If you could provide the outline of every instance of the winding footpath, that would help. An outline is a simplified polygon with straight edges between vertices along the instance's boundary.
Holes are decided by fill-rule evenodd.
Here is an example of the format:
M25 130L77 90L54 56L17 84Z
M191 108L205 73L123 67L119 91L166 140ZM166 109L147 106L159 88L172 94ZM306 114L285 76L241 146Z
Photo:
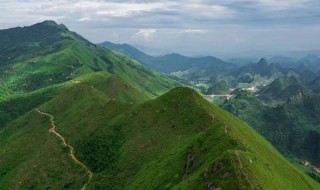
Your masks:
M60 139L62 140L64 146L68 147L70 151L69 150L69 154L72 159L77 164L83 167L86 171L88 175L88 182L80 189L82 190L86 190L86 187L87 185L90 181L93 176L93 174L91 170L83 163L77 159L74 153L74 147L73 147L69 144L67 144L65 139L60 133L56 131L56 127L55 123L54 118L53 116L47 113L40 111L38 107L36 110L39 114L44 115L50 118L52 128L49 129L49 133L50 132L54 134Z
M244 171L243 169L243 165L241 159L239 155L239 151L237 150L235 150L235 154L239 163L241 171L246 178L247 182L249 183L251 188L254 189L254 185L253 184L250 180L248 176Z

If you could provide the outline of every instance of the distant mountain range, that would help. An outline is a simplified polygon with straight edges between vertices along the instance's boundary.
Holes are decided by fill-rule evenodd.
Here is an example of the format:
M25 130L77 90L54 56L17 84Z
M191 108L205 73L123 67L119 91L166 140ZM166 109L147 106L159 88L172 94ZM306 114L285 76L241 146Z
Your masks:
M258 63L247 64L238 68L236 68L232 71L231 72L232 75L239 76L244 74L249 73L252 75L254 75L258 74L261 76L267 76L269 77L274 74L278 72L281 72L282 68L277 65L273 64L269 64L264 58L261 58Z
M257 92L253 92L245 91L235 92L234 98L229 101L223 103L221 106L230 111L253 126L264 136L271 142L284 154L291 158L294 157L307 160L316 165L320 165L319 159L320 155L318 149L319 143L316 139L319 135L320 112L319 107L319 92L320 87L319 78L316 74L309 70L287 69L282 74L278 76L270 83L262 88Z
M114 44L110 42L105 42L98 45L113 49L121 52L129 56L138 61L146 66L165 73L169 74L175 72L181 71L185 71L194 68L219 68L217 69L225 68L229 68L234 66L234 65L221 60L215 57L210 56L193 58L189 57L186 57L176 53L169 54L162 56L158 57L154 57L147 54L141 51L130 45L126 44Z
M148 68L131 58L118 51L93 44L77 34L68 30L65 25L59 25L52 21L46 21L28 27L0 30L0 77L1 81L0 100L0 189L188 189L320 189L318 183L284 159L276 149L252 128L226 111L210 103L194 90L184 87L177 87L181 84L156 71ZM178 66L168 69L168 72L178 68L189 68L196 63L190 62L186 66L184 61L191 59L174 54L161 57L161 60L171 60L171 64L178 62ZM216 58L192 58L204 66L220 65L224 67L225 62L212 62ZM165 68L162 61L158 68Z
M294 59L289 57L283 56L276 56L270 59L272 62L280 65L284 67L291 68L297 68L303 70L311 70L316 73L319 73L320 71L320 57L317 55L312 54L308 54L298 59Z
M233 59L229 61L237 64L229 67L209 67L199 64L197 68L194 67L184 68L188 70L171 73L175 76L180 77L187 81L202 82L210 85L207 90L201 90L204 88L199 88L204 94L211 95L223 95L235 93L235 98L222 104L222 106L246 121L250 123L262 134L286 155L295 156L309 160L313 163L318 164L319 153L317 152L318 142L314 140L318 134L319 112L316 100L320 91L319 73L320 69L320 58L312 53L297 59L282 56L277 56L272 58L269 64L266 59L262 58L256 63L250 63L250 59ZM250 83L259 88L258 93L231 92L231 89L246 89ZM180 55L172 54L160 58L169 57L168 60L179 60ZM126 53L121 47L123 45L117 45L113 44L113 48ZM300 101L300 104L292 104L293 100ZM139 54L132 51L132 57ZM180 62L188 63L186 59ZM140 54L143 52L137 50ZM159 68L154 68L160 70Z
M287 57L282 56L274 57L269 64L266 59L262 58L256 63L238 63L229 67L212 67L205 65L198 64L197 67L185 67L186 71L180 71L173 73L173 76L178 76L190 81L196 81L206 78L205 83L212 84L204 93L209 95L214 93L215 95L232 93L230 89L239 88L238 84L244 85L251 83L257 83L254 85L261 85L258 93L254 94L241 92L236 94L234 99L223 104L222 106L250 123L262 134L286 155L295 156L306 159L316 164L319 164L318 160L319 156L317 151L318 143L315 138L318 134L319 112L316 100L320 91L319 74L320 63L318 56L310 54L297 60ZM157 58L149 56L129 45L122 45L110 44L109 47L116 49L138 59L144 60L136 56L146 57L150 65L157 62ZM188 59L177 54L172 54L160 57L163 61L168 60L182 60L181 63L188 63ZM300 104L291 104L296 101L300 101ZM154 68L163 72L165 71L155 67ZM276 107L266 106L267 103ZM239 62L236 59L230 61ZM132 48L132 52L127 50ZM163 67L171 67L166 65Z

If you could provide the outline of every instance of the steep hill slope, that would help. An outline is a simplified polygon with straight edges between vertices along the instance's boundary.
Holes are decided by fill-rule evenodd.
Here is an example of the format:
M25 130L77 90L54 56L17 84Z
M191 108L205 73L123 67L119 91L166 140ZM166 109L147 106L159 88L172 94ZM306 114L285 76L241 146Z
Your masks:
M165 188L180 189L204 189L208 187L220 187L224 189L252 189L256 188L277 189L285 188L289 186L293 189L297 187L308 189L308 185L301 181L294 185L289 178L306 178L284 160L269 144L249 127L229 114L203 100L196 92L188 89L178 88L154 101L146 103L133 111L130 119L120 118L113 126L123 131L130 130L130 135L126 139L119 156L119 165L113 176L119 176L119 180L126 176L130 178L119 184L128 184L129 188L154 188L161 189ZM130 160L138 160L133 163L125 164ZM138 167L141 171L133 175ZM150 134L145 137L140 134ZM279 169L286 172L276 172ZM273 180L273 184L266 183Z
M0 129L0 189L212 189L216 188L231 189L319 189L320 185L288 163L270 144L246 124L225 111L207 102L196 92L187 88L176 88L158 98L151 100L178 84L165 76L149 69L119 52L96 46L66 28L51 21L47 21L30 27L12 29L1 31L6 36L0 39L10 45L1 46L4 58L0 64L1 80L0 119L6 123ZM14 36L26 36L18 40L14 40Z
M103 91L103 85L94 85L93 79L80 83L74 84L47 103L41 106L39 110L50 114L53 118L58 131L75 150L76 157L84 163L93 173L93 177L88 185L88 189L134 189L138 188L147 189L203 189L217 187L224 189L318 189L320 186L291 165L265 140L247 125L225 111L212 105L201 97L197 92L187 88L177 88L156 99L132 108L132 104L128 104L108 97ZM28 189L33 188L44 189L49 187L57 189L79 189L89 180L85 170L68 156L68 151L61 143L60 139L49 133L50 121L48 117L42 115L35 111L30 112L11 123L0 132L0 169L1 173L0 188L5 189Z
M59 25L52 21L47 21L27 27L0 30L0 111L0 120L2 125L25 113L36 106L49 100L61 91L61 84L68 81L76 82L76 78L86 74L102 71L109 73L112 79L109 80L110 85L105 86L105 92L115 91L108 88L116 88L119 86L126 86L132 88L132 92L136 98L133 102L141 102L151 98L154 98L164 93L174 86L180 85L178 83L161 74L147 68L136 61L124 55L119 52L97 46L91 43L75 33L70 31L63 25ZM118 92L112 92L113 96ZM136 94L144 94L140 97ZM129 97L123 97L124 100Z
M292 154L298 157L298 158L305 159L316 165L320 165L320 153L319 148L320 144L319 140L320 134L320 118L319 116L320 112L319 95L312 94L301 92L296 95L291 97L284 105L272 109L265 113L265 117L263 120L267 121L264 130L267 138L276 146L281 150ZM265 119L269 117L269 120Z
M133 86L140 90L146 91L150 97L156 97L162 89L164 92L172 82L164 76L157 73L145 67L120 53L97 46L84 39L75 33L71 32L66 28L51 21L47 21L29 27L1 30L0 35L4 33L1 38L9 38L1 51L1 56L5 60L1 62L1 76L4 82L3 87L7 89L9 93L12 92L17 93L28 92L53 84L64 82L82 74L99 71L107 71L110 73L115 74L126 80L130 80ZM21 37L17 40L15 35L7 37L6 33L10 34L15 33ZM155 83L154 89L149 89L152 83ZM29 49L25 53L23 49ZM20 55L13 53L18 51ZM32 44L37 44L34 48Z
M11 123L2 130L0 134L0 142L1 146L0 151L1 156L0 163L1 172L0 176L0 189L44 189L48 188L59 189L80 189L87 180L86 173L83 168L74 162L68 155L67 149L62 146L61 141L48 131L51 127L49 118L40 114L33 110ZM116 100L111 100L101 91L87 84L75 84L57 96L47 104L39 109L42 111L49 107L54 116L54 121L56 121L57 131L63 135L66 139L67 143L73 145L75 141L86 137L100 127L106 125L108 121L115 117L129 108L131 104L122 103Z
M320 165L319 158L320 158L319 149L319 141L318 141L320 126L319 94L314 93L310 91L292 91L284 103L273 106L265 101L265 99L248 92L241 92L231 100L221 106L250 124L261 134L267 139L283 154L288 157L293 157L302 160L307 160L315 165ZM282 91L277 96L281 98L285 95L289 95L288 90L289 86L286 90Z

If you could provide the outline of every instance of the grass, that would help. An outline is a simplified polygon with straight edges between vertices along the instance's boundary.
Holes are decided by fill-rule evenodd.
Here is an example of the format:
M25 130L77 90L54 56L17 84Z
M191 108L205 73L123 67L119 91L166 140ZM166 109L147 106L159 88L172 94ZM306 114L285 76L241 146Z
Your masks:
M318 101L319 97L317 94L302 92L290 97L287 101L276 106L272 106L272 103L268 104L263 100L261 96L256 96L247 92L242 92L233 99L223 104L222 106L251 125L261 134L266 138L284 155L289 158L293 156L303 160L307 160L313 164L318 165L320 164L319 160L320 156L318 149L320 145L319 136L320 136L319 123L320 119L319 116Z
M72 189L80 189L81 186L85 181L87 177L79 174L83 173L82 168L72 162L69 157L66 150L62 149L60 143L53 135L48 133L48 131L50 124L47 119L40 116L34 111L31 112L20 118L3 130L1 132L1 148L0 155L1 155L0 164L1 172L0 189L45 189L49 188L58 189L63 189L64 187L68 187Z
M202 189L211 184L215 187L220 187L224 189L250 189L252 185L257 189L318 189L320 185L287 162L270 144L250 127L227 112L211 104L205 100L196 92L187 88L177 88L158 98L139 105L134 105L111 99L103 92L103 85L97 85L95 89L93 76L89 75L81 79L90 78L79 84L75 84L39 108L53 115L59 132L67 139L68 143L75 147L76 156L92 169L94 176L88 187L90 189ZM22 188L44 188L49 187L77 189L85 182L85 173L82 168L73 163L68 156L67 150L61 146L61 142L48 132L50 125L48 118L38 115L35 111L31 111L2 130L0 134L1 156L0 168L1 176L0 187L18 188L16 182L21 180ZM195 158L186 172L186 165L188 152ZM223 163L219 169L215 170L213 165ZM98 78L105 75L98 72ZM28 171L36 165L35 171ZM24 145L23 149L17 148Z
M97 133L101 140L101 135L116 140L115 144L123 144L113 151L117 159L110 161L112 166L103 171L98 170L91 184L90 188L125 189L204 189L211 183L223 189L250 189L252 183L255 189L315 189L320 188L318 184L288 162L261 136L246 124L225 111L210 104L204 100L194 91L182 88L178 88L153 101L147 102L120 116L107 127L99 129ZM195 160L190 170L188 175L184 180L185 165L188 148L191 144ZM208 177L203 177L206 168L212 168L213 164L220 161L224 163L222 169L216 172L208 172ZM241 170L239 159L244 164ZM230 177L222 178L228 172ZM237 151L240 159L235 155ZM244 175L248 176L249 180Z
M6 36L15 36L12 41L7 41L0 45L3 51L2 58L4 59L0 67L0 115L1 127L33 108L53 98L57 93L56 88L80 77L85 77L76 80L86 80L93 85L98 84L96 81L90 79L90 75L100 76L101 79L109 81L102 87L105 93L111 92L107 96L119 99L123 102L142 102L151 98L155 98L166 92L173 87L180 84L164 75L149 69L132 59L118 52L97 46L84 39L75 33L69 31L63 26L44 23L20 29L0 30L0 40L6 40ZM126 88L127 94L122 94L123 91L116 87L120 85ZM10 49L16 48L15 52ZM29 35L33 33L38 35ZM115 93L114 90L120 90ZM45 36L43 32L47 32ZM97 72L101 74L93 74Z
M49 119L40 115L34 111L31 111L11 123L0 132L0 140L1 148L0 153L1 157L0 166L1 176L0 189L16 189L18 188L27 189L33 188L40 189L52 188L57 189L79 189L86 182L87 178L84 170L72 161L69 156L67 149L63 148L60 141L52 134L47 131L50 127ZM111 100L102 92L88 85L82 84L77 84L72 86L41 107L39 108L56 116L58 131L62 133L71 144L77 144L78 141L87 137L98 128L107 124L107 122L129 108L131 104L122 103L116 100Z
M176 88L161 96L160 95L179 84L171 80L166 76L151 70L118 52L96 46L61 26L46 22L45 26L50 28L50 39L44 38L45 28L38 25L41 29L36 39L27 39L25 43L34 47L29 49L17 41L11 42L17 47L21 48L21 55L12 54L10 47L4 57L4 63L1 67L1 88L0 103L5 109L0 115L7 124L0 131L0 189L80 189L87 179L86 172L71 160L67 150L55 136L47 131L51 126L48 118L35 112L35 107L54 116L57 129L75 149L75 155L95 173L87 189L206 189L210 187L220 187L226 189L319 189L320 185L290 164L262 137L249 126L229 113L207 102L196 92L188 88ZM10 55L16 55L15 59L9 59ZM21 106L14 107L15 103Z

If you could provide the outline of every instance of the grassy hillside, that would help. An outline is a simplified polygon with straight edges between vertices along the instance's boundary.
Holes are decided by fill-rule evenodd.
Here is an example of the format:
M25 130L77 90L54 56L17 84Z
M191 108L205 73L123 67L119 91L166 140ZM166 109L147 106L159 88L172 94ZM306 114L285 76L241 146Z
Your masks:
M100 71L100 78L94 80L108 80L103 89L105 93L129 102L140 102L157 97L175 86L179 85L178 83L161 74L147 68L136 61L118 52L97 46L91 43L75 33L70 31L63 25L58 25L52 21L47 21L27 27L0 30L0 48L1 52L0 69L0 115L1 127L21 115L33 108L51 99L63 89L65 83L81 81L83 76L88 82L97 83L90 79L90 74L95 75L95 73ZM131 88L126 95L116 91L122 88ZM101 76L104 71L105 76Z
M39 114L34 109L42 104L41 109L56 115L58 131L67 137L67 142L74 143L84 139L89 135L135 104L141 103L163 94L174 86L179 84L173 81L166 76L149 69L132 59L118 52L104 48L96 46L75 33L70 31L63 25L58 25L52 21L47 21L27 27L0 30L0 49L1 53L0 66L0 145L0 189L80 189L87 180L84 169L72 161L68 155L68 148L64 148L58 138L47 131L50 127L49 118Z
M143 66L137 62L117 52L96 46L86 41L79 38L72 33L65 31L60 33L62 40L58 41L53 45L45 46L44 49L48 49L55 48L52 52L33 55L35 53L25 54L18 60L9 62L3 66L1 76L4 82L3 87L7 92L7 94L14 93L24 93L33 91L43 87L67 81L84 74L99 71L106 71L110 73L118 75L125 80L130 82L136 88L142 91L145 91L148 96L153 98L157 96L170 88L170 86L175 84L172 80ZM55 45L58 47L50 47Z
M49 121L38 114L34 110L9 125L0 132L0 145L1 143L0 153L1 157L0 162L0 189L48 189L46 188L61 189L65 188L74 189L80 189L81 185L86 180L86 176L78 175L85 172L81 168L76 165L69 157L65 149L61 148L60 142L51 134L48 131L50 125Z
M84 170L72 161L68 155L67 149L62 146L60 141L52 134L48 132L50 126L49 119L33 110L11 123L2 130L0 134L1 153L0 167L1 174L0 189L28 189L32 188L41 189L51 188L56 189L80 189L87 179ZM107 124L107 122L129 108L132 104L126 104L116 100L108 98L103 92L87 84L75 84L57 96L47 104L40 108L46 111L48 107L50 112L56 115L58 131L67 137L67 141L72 144L80 139L84 139L98 128Z
M286 189L316 189L320 186L291 165L265 140L247 125L225 111L212 105L191 89L185 88L177 88L155 100L133 107L131 103L123 103L121 98L117 100L109 97L104 92L104 84L108 84L108 80L100 80L105 77L104 73L97 73L97 79L90 75L84 76L81 83L73 84L46 104L42 105L40 109L53 115L58 130L75 149L76 156L86 164L94 173L93 179L89 184L88 189L165 189L203 189L208 187L220 187L224 189ZM0 132L0 168L1 174L0 187L6 189L26 189L30 188L43 189L50 187L56 189L79 189L86 181L86 173L80 166L73 163L68 154L67 150L53 134L48 132L50 126L49 119L34 111L30 112L11 123Z
M90 188L113 189L204 189L208 187L220 187L224 189L318 189L319 185L287 162L271 145L246 124L225 111L212 105L203 99L195 91L184 88L177 88L155 100L145 103L118 117L110 125L100 129L82 142L77 146L79 150L78 155L96 172ZM105 157L105 162L98 160L99 156ZM96 163L105 163L97 165Z
M209 103L196 92L188 88L176 88L161 96L159 96L178 84L165 76L147 68L119 52L96 46L75 33L71 32L64 26L51 21L47 21L29 27L0 30L1 51L5 53L0 63L1 78L0 115L0 189L80 189L88 182L87 189L273 189L319 189L320 185L290 164L263 138L249 126L225 111ZM69 154L74 149L76 159L84 163L93 173L93 178L89 182L86 170L72 159ZM63 146L62 139L71 147ZM38 107L41 112L34 111Z
M311 92L301 90L300 92L291 93L291 95L284 103L273 106L264 101L260 96L257 96L249 92L241 92L233 99L221 105L226 109L247 122L251 125L261 134L273 144L280 152L288 157L293 157L298 158L301 160L307 160L313 164L318 165L320 164L319 160L320 156L319 151L319 141L317 140L319 136L319 124L320 120L319 115L320 112L319 107L319 95ZM282 95L287 95L285 89Z

